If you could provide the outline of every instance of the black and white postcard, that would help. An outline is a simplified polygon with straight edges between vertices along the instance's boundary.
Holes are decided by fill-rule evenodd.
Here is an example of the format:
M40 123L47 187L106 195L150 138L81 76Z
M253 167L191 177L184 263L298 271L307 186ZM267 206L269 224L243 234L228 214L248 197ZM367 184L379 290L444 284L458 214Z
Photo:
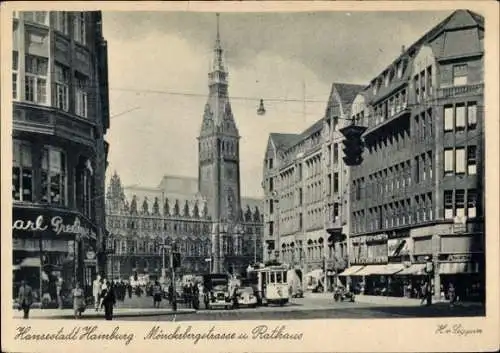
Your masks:
M327 352L332 351L478 351L499 349L498 94L498 2L248 2L9 2L2 4L2 352L135 351Z

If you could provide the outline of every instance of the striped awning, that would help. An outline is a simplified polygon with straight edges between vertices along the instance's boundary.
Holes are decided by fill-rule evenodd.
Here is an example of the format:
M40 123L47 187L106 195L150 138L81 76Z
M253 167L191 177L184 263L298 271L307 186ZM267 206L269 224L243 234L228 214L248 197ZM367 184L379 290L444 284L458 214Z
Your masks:
M439 274L451 274L472 273L479 273L479 264L472 262L443 262L439 264Z
M402 271L397 273L398 277L400 275L424 275L426 274L425 267L426 269L426 264L413 264L406 268Z
M365 267L363 266L351 266L343 271L343 272L338 275L341 276L346 276L357 275L356 273Z

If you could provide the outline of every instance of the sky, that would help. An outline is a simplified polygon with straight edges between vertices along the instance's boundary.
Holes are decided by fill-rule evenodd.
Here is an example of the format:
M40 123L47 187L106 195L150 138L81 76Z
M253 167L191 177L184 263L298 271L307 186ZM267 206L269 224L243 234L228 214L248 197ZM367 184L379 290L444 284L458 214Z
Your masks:
M248 197L262 197L261 185L264 153L270 132L298 133L323 117L332 82L360 84L367 84L397 57L403 45L407 47L450 14L450 12L413 12L225 13L220 14L220 34L229 76L229 92L233 113L241 136L240 145L241 195ZM103 31L108 44L111 126L106 138L110 145L108 176L117 171L124 185L158 186L163 175L198 176L197 136L200 130L204 108L208 94L208 73L212 57L216 31L216 17L214 13L172 12L103 12ZM264 100L267 113L260 117L256 112L260 98Z

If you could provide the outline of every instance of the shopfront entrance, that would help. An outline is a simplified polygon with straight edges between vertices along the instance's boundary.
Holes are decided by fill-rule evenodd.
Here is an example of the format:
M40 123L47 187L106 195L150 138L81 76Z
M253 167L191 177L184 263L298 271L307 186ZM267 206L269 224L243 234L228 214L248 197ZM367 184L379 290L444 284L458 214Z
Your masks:
M16 296L21 280L25 280L32 287L36 301L40 301L47 307L71 306L70 293L77 280L84 286L87 282L84 276L87 272L84 266L84 255L89 249L96 250L96 227L78 213L45 207L31 207L13 206L13 238L14 296ZM93 264L95 273L95 264Z

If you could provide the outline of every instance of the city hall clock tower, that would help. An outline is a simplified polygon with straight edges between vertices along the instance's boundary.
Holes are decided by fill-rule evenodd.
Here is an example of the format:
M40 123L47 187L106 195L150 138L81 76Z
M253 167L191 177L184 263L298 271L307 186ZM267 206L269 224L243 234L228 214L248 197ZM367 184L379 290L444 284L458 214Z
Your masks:
M223 50L221 46L219 31L219 16L217 13L217 29L212 70L208 75L209 81L209 96L205 106L200 134L198 138L199 150L199 191L207 201L209 214L214 221L221 220L227 222L237 221L240 210L240 180L239 157L239 133L233 115L228 94L228 76L223 59Z

